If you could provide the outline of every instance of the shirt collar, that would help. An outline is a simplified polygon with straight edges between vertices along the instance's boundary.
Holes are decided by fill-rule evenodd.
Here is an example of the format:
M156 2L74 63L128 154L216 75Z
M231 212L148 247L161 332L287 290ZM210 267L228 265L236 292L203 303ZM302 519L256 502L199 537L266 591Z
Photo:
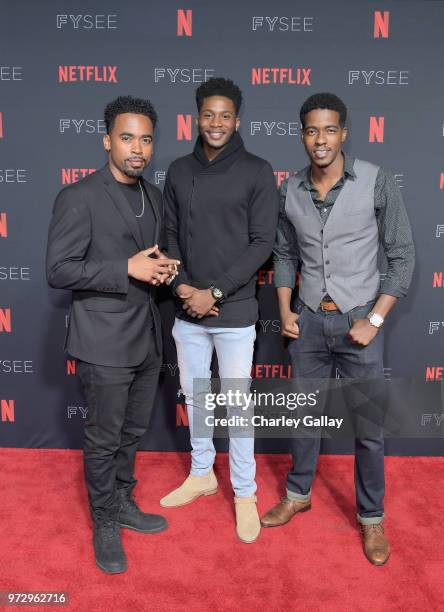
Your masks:
M355 158L343 153L344 157L344 172L343 179L349 178L353 180L356 178L356 174L354 170L354 164ZM311 181L311 166L308 166L301 171L300 179L298 185L299 186L303 185L308 191L313 188Z

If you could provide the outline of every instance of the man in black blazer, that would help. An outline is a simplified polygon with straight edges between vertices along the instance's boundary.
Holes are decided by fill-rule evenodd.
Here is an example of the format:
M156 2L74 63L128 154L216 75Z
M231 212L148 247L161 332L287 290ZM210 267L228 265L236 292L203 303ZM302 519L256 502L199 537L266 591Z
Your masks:
M163 517L141 512L133 497L135 456L139 441L148 427L161 363L161 324L153 293L154 287L174 276L178 261L166 258L158 249L162 228L162 197L160 191L143 179L142 173L152 157L153 133L157 117L150 101L129 97L118 97L106 107L104 146L108 154L108 165L77 183L64 188L57 197L49 230L47 257L47 279L52 287L72 290L72 301L65 349L77 360L77 369L88 403L88 412L85 424L84 453L85 476L94 526L94 545L97 565L105 572L118 573L126 570L127 564L120 537L120 526L146 533L153 533L165 530L168 524Z

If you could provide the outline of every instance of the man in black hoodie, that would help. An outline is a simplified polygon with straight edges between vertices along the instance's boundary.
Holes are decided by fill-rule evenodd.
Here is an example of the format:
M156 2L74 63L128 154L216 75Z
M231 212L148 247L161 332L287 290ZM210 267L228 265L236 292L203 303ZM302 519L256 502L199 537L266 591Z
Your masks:
M238 131L242 95L240 89L230 80L215 77L202 85L196 90L198 138L192 154L178 159L170 165L164 192L169 255L180 260L182 264L172 287L179 301L173 333L177 349L181 386L187 402L192 451L191 471L184 483L161 500L161 505L167 507L181 506L201 496L217 492L217 481L212 468L215 457L211 428L207 427L203 438L196 434L197 426L203 423L208 415L193 384L197 381L210 379L213 350L217 353L220 378L226 386L227 379L242 379L244 390L248 387L251 371L258 307L255 295L257 269L269 258L275 237L279 204L272 168L268 162L247 152ZM251 432L235 435L230 432L230 476L235 495L237 534L242 541L252 542L259 536L260 524L256 508L254 438Z

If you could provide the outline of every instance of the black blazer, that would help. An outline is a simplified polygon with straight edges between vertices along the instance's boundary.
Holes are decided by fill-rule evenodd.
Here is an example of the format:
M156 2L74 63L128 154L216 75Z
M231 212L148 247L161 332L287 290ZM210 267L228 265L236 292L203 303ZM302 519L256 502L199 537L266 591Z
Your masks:
M63 189L57 196L49 229L46 265L47 280L51 287L72 290L72 301L65 347L72 356L94 364L113 366L134 366L140 364L146 357L153 343L152 324L154 324L157 351L161 352L161 334L160 317L153 298L155 290L152 286L128 277L127 270L127 259L140 251L154 245L145 245L138 222L128 201L107 166L80 181ZM156 219L155 243L159 244L162 233L162 196L160 190L144 180L145 189Z

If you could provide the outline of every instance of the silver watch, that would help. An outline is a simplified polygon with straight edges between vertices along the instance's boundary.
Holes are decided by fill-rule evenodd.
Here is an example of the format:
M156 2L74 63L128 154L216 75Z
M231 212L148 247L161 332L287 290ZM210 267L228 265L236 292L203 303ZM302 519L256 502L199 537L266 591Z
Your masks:
M380 315L375 312L371 311L367 316L367 318L372 326L379 328L383 325L384 321L384 318Z

